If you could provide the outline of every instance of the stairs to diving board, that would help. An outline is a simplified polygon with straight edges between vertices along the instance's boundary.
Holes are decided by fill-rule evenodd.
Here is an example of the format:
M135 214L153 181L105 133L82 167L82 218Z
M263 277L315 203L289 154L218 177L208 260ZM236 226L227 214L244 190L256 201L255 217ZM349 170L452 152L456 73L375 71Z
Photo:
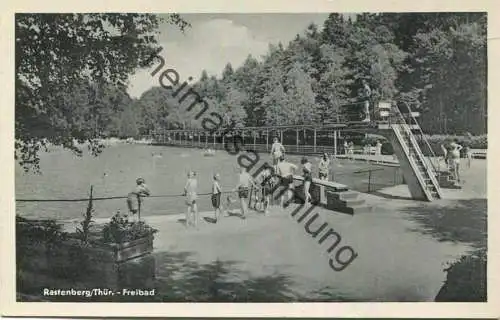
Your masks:
M438 177L438 171L434 166L431 161L426 158L423 153L412 130L421 130L413 116L411 126L407 123L407 120L395 105L392 109L392 117L389 125L391 130L391 142L402 169L405 180L408 185L412 198L417 200L430 201L441 199L442 195Z

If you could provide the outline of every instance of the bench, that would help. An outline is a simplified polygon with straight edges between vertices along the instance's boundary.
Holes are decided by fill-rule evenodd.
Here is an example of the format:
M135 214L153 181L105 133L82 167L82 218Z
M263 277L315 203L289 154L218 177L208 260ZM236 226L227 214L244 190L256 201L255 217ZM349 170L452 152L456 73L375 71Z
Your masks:
M322 180L317 178L313 178L313 184L315 184L324 187L329 191L337 191L335 192L342 191L347 191L349 190L347 186L342 184L341 184L331 181ZM304 178L303 177L298 175L294 175L294 181L296 181L303 182Z

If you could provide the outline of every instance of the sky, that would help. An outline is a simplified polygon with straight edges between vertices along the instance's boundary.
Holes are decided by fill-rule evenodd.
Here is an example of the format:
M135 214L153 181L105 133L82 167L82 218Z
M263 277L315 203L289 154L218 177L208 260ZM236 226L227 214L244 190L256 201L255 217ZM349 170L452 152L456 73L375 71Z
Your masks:
M182 18L192 25L182 33L177 27L166 24L161 25L159 41L164 50L159 54L165 59L165 69L168 67L176 70L180 75L179 84L189 77L193 77L192 83L198 80L203 69L207 71L209 75L220 75L225 65L230 62L235 69L242 64L249 54L258 59L268 51L269 45L281 42L285 45L298 34L302 34L310 23L314 23L321 28L329 13L286 14L279 13L275 14L183 14ZM159 86L158 75L154 79L150 74L157 66L151 68L139 70L131 77L128 91L131 96L136 98L153 86Z

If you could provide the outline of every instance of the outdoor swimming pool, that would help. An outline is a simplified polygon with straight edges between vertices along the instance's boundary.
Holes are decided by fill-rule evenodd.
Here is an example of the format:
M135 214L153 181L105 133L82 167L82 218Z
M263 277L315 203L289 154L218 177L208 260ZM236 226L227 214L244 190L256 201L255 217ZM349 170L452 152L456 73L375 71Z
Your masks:
M136 177L143 177L154 195L178 195L182 194L188 170L195 170L198 174L199 193L209 193L214 172L220 173L223 190L228 191L235 187L239 170L236 156L227 153L223 150L217 151L216 155L211 157L204 156L202 150L195 149L142 145L121 144L107 147L99 157L93 157L86 153L81 157L75 156L71 152L57 149L50 152L41 154L41 166L42 174L26 173L20 167L16 167L16 199L67 199L88 198L90 185L94 185L94 197L126 196L134 187ZM359 191L366 192L368 185L368 172L352 173L370 168L383 170L373 172L370 181L372 191L384 187L402 183L401 174L398 168L376 166L360 162L352 162L345 160L335 160L331 167L336 181ZM16 202L16 212L24 217L60 219L80 219L88 203L84 202ZM184 212L185 206L183 197L147 198L142 211L142 215L166 215ZM127 207L124 199L94 201L95 217L109 217L118 211L126 212ZM200 211L212 210L209 197L201 196L198 202ZM290 161L300 164L300 156L290 155ZM269 154L260 154L261 162L269 161ZM316 169L319 159L310 158ZM257 164L254 169L259 168L261 164Z

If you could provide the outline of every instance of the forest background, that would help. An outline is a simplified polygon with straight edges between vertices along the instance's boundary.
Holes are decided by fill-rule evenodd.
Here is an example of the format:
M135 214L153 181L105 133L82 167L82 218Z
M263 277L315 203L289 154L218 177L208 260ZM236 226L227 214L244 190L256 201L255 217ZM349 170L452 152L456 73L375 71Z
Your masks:
M257 58L249 55L242 65L235 68L228 62L219 78L203 71L198 81L189 85L216 111L232 119L237 127L312 124L321 124L333 121L344 110L343 106L359 101L362 79L366 79L373 91L373 98L408 102L413 110L422 113L419 121L423 131L430 135L446 135L481 136L481 147L486 148L487 120L487 17L485 13L388 13L347 15L331 13L321 26L312 24L287 44L279 43L270 45L267 54ZM194 116L199 110L186 111L191 101L180 102L171 91L159 86L150 88L137 99L127 95L128 78L135 70L152 66L151 55L161 50L157 40L158 26L164 19L150 14L17 14L16 19L16 157L23 164L37 164L38 151L48 144L60 145L81 153L74 143L106 137L137 137L165 129L186 128L200 128L202 119L196 120ZM179 14L170 14L166 20L184 30L191 26Z

